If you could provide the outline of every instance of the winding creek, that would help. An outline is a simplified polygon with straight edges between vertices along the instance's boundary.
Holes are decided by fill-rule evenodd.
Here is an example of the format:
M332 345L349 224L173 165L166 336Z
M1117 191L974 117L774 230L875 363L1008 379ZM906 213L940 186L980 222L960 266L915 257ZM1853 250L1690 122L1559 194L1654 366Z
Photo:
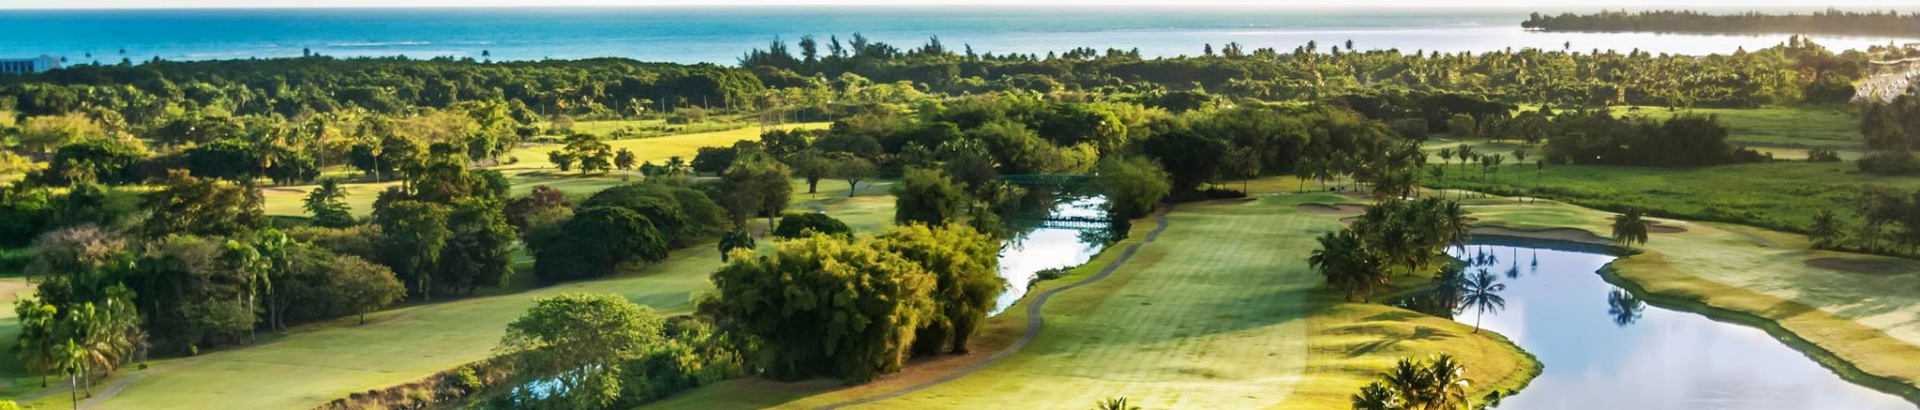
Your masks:
M1102 219L1106 216L1103 207L1106 201L1100 196L1084 196L1053 200L1044 199L1040 209L1046 210L1043 216L1036 212L1028 218L1014 218L1008 221L1011 237L1003 242L999 262L999 275L1007 280L1007 289L997 299L995 307L989 314L997 314L1007 309L1026 295L1033 279L1040 271L1081 265L1087 262L1105 247L1106 241L1090 233L1103 228L1076 226L1054 222L1066 218L1081 218Z
M1851 383L1759 329L1714 321L1696 313L1668 310L1641 302L1630 293L1608 283L1596 272L1616 258L1603 252L1527 242L1489 241L1448 252L1470 263L1468 277L1483 268L1501 278L1506 308L1481 318L1483 328L1501 333L1538 358L1545 366L1543 373L1526 388L1503 402L1500 408L1530 410L1701 410L1724 409L1763 410L1867 410L1916 409L1916 405L1894 396ZM1454 318L1471 326L1477 317L1470 309Z

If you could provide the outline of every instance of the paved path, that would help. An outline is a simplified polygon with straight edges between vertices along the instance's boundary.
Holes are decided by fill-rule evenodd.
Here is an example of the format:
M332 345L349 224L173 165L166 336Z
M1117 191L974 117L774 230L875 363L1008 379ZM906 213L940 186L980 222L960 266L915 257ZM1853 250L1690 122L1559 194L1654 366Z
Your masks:
M1153 242L1169 225L1166 215L1167 211L1163 211L1155 215L1158 225L1143 241L1130 245L1122 254L1099 273L1081 281L1049 290L1039 295L1027 308L1027 324L1024 334L1010 346L981 361L954 373L910 387L880 395L818 407L814 410L831 410L873 403L899 397L939 385L969 375L985 368L1017 352L1030 342L1038 337L1044 326L1042 309L1047 301L1056 294L1099 281L1109 276L1131 259L1141 246Z

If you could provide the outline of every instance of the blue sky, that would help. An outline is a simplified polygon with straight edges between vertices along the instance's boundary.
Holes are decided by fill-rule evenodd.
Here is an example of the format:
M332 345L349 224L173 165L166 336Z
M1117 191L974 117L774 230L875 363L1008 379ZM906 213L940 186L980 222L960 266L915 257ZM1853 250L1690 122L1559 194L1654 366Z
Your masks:
M1328 2L1321 0L1222 0L1205 2L1158 0L940 0L918 1L852 0L0 0L0 9L51 8L241 8L264 7L508 7L531 6L717 6L788 5L903 5L907 4L954 5L1103 6L1170 6L1193 5L1291 7L1327 7ZM1567 9L1580 7L1646 9L1695 8L1804 8L1811 10L1825 7L1899 9L1913 11L1918 3L1913 0L1831 0L1823 1L1789 0L1562 0L1550 2L1553 9ZM1337 3L1342 7L1375 7L1414 6L1423 8L1452 7L1528 8L1546 6L1538 0L1345 0Z

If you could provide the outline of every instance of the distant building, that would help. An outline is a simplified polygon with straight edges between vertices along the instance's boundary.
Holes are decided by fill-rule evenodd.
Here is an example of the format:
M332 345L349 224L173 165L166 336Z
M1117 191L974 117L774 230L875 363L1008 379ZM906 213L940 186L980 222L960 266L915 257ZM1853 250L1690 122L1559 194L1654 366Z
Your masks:
M35 58L17 59L0 59L0 74L29 74L40 73L60 68L60 58L47 55L43 55Z

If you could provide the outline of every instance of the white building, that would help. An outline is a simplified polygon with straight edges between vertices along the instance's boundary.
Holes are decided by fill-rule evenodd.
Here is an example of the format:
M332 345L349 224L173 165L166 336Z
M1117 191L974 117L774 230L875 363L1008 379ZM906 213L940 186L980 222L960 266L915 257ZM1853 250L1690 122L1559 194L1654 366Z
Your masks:
M27 74L40 73L60 68L60 58L47 55L43 55L35 58L19 59L0 59L0 74Z

